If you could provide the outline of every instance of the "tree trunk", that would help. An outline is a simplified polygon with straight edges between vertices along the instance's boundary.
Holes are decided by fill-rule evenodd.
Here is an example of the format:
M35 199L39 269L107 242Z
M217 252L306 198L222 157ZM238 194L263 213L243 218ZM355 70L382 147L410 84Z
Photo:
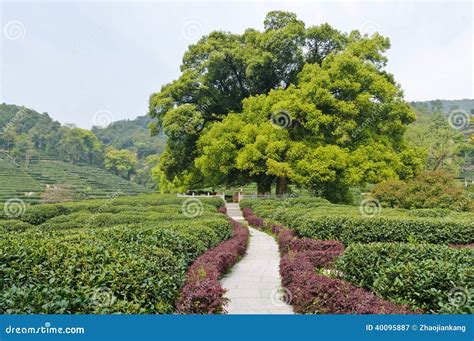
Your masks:
M276 193L277 195L281 195L286 194L287 190L287 180L286 176L281 176L277 178L276 185Z
M271 180L270 182L268 178L265 178L258 182L257 183L257 191L259 195L268 194L272 193L271 192Z

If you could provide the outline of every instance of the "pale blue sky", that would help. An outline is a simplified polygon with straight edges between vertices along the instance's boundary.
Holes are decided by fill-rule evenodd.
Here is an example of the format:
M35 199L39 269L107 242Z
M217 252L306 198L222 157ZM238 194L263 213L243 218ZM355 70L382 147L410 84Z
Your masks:
M375 30L391 38L392 47L388 54L389 60L388 69L402 86L408 100L452 99L473 98L473 20L474 12L472 2L362 2L352 1L338 2L304 1L274 2L270 1L196 2L185 1L173 2L149 1L140 3L123 1L55 2L37 1L33 3L3 1L0 6L2 34L1 43L0 102L28 106L40 112L47 112L55 119L63 123L73 123L89 129L98 120L133 118L147 113L148 95L159 90L162 85L178 77L181 58L188 45L198 40L200 36L214 30L241 32L248 27L262 29L264 16L268 11L277 9L293 11L309 26L326 22L343 31L355 29L370 32ZM105 112L111 112L104 117L99 117Z

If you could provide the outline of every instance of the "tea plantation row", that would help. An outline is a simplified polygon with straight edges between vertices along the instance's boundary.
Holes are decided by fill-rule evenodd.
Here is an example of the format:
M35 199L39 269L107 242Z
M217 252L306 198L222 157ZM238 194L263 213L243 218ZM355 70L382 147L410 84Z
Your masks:
M50 160L32 160L28 168L16 164L0 152L0 181L2 185L0 189L0 203L13 198L19 198L28 203L36 203L78 200L93 198L106 198L115 193L121 193L125 195L131 195L150 192L149 190L99 168L85 164L72 164L60 161Z
M406 210L384 209L372 216L367 216L356 207L331 204L323 199L296 198L282 200L269 199L263 200L248 199L241 202L241 207L252 209L255 215L266 221L283 225L295 231L298 236L324 240L340 240L346 245L346 249L334 265L337 276L358 286L372 291L384 298L399 304L408 304L413 308L433 313L474 313L472 289L474 270L474 250L469 247L453 248L446 244L472 244L474 240L474 213L453 213L437 210Z
M299 236L327 240L340 240L346 245L356 242L368 243L373 242L404 242L411 241L426 242L438 244L468 244L474 242L474 213L460 212L451 212L442 210L426 209L408 210L383 208L378 213L370 208L361 208L353 206L331 204L323 199L299 198L278 200L266 199L262 200L246 199L241 202L241 207L248 207L253 209L256 215L266 219L276 221L296 231Z
M72 203L32 206L18 219L0 219L0 232L3 237L0 242L0 313L174 313L175 303L185 279L185 273L190 263L203 253L231 236L232 228L226 217L216 211L223 201L216 199L209 199L185 201L181 198L153 194L134 197L123 197L107 200L94 200Z

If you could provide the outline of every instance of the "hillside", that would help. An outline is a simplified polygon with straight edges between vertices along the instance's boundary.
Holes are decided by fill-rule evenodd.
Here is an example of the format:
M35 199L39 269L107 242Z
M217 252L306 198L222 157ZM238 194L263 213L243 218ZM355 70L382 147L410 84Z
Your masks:
M466 135L472 135L474 132L474 99L463 99L461 100L441 100L421 101L411 102L412 107L418 112L426 113L431 115L436 114L441 114L445 116L449 117L450 113L453 113L457 111L460 111L464 113L468 116L470 116L470 119L465 116L461 118L470 122L464 121L460 130ZM459 121L457 124L461 124Z
M416 101L409 103L414 107L418 109L424 108L432 112L442 112L447 114L453 110L460 109L468 112L469 114L474 108L474 99L463 99L461 100L442 100L420 101Z
M85 164L72 164L61 161L46 159L35 159L30 161L28 168L18 164L4 153L0 153L0 203L13 198L18 198L30 203L37 203L67 201L92 198L106 198L119 195L132 195L150 191L142 186L130 182L97 167Z
M139 117L133 120L126 120L115 122L104 128L95 127L91 130L83 129L70 125L62 125L58 122L53 120L47 113L40 113L25 107L2 103L0 107L0 151L23 167L28 168L32 160L51 160L76 165L88 165L95 169L99 168L114 175L152 189L154 184L151 178L151 170L157 161L157 156L162 152L165 142L164 135L150 136L148 125L151 120L146 117ZM124 152L131 160L126 169L122 168L125 160L118 158L111 160L112 155L124 156ZM47 169L47 161L40 164ZM33 167L40 167L36 163Z
M144 116L140 116L132 120L123 120L114 122L105 128L97 127L93 127L92 131L106 147L113 147L117 149L127 149L135 152L139 160L144 159L148 156L159 154L163 151L166 141L165 135L151 136L148 126L153 120L151 118Z
M474 148L472 143L474 134L474 99L464 99L462 100L439 100L412 102L410 103L417 113L417 120L409 129L409 130L418 125L422 134L421 139L416 142L420 145L424 145L430 153L436 152L439 157L443 156L450 160L447 162L452 164L449 168L457 173L460 180L465 184L474 181ZM446 134L450 134L455 140L446 140ZM444 127L444 135L439 133L439 127ZM454 132L457 132L459 136L455 137ZM453 157L446 157L451 153ZM410 138L413 143L413 134ZM429 140L435 143L430 145ZM452 132L450 133L445 129L447 128Z

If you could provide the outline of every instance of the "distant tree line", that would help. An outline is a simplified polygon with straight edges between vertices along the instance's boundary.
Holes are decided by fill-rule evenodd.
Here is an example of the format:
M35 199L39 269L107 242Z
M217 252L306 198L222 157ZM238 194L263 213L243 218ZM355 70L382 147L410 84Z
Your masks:
M42 159L47 158L64 161L74 164L85 163L104 168L121 177L152 187L151 169L157 164L157 154L161 153L165 142L162 137L151 137L148 128L149 119L141 117L131 121L122 121L116 122L105 128L94 127L92 131L80 128L70 124L62 125L53 119L46 113L41 114L31 109L14 105L0 104L0 150L18 163L27 168L34 158Z

